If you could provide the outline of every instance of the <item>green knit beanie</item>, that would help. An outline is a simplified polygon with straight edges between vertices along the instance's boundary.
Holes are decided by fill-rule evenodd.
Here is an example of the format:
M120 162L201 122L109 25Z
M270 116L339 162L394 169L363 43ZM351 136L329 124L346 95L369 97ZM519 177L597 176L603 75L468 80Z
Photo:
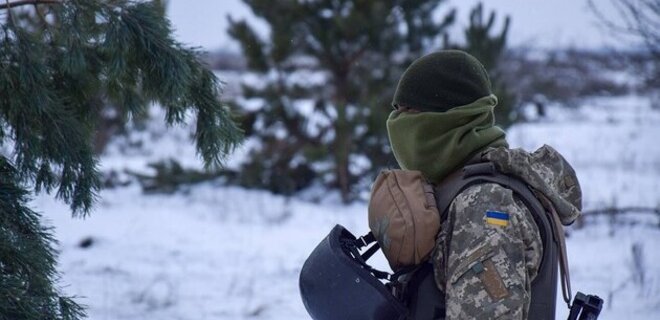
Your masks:
M482 64L474 57L462 51L456 50L444 50L426 55L414 61L408 68L401 77L392 103L394 107L403 106L417 109L421 111L428 111L443 112L455 107L470 104L478 99L491 94L491 84L486 71Z

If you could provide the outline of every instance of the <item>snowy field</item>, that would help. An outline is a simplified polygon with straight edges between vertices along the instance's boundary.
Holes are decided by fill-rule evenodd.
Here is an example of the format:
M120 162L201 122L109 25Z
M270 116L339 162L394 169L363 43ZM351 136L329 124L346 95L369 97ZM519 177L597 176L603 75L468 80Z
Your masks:
M45 195L38 196L32 203L55 229L56 238L60 240L59 268L63 273L62 283L67 294L80 296L79 301L88 306L90 320L151 319L309 319L299 296L297 280L300 268L307 255L335 224L342 224L357 234L367 232L365 202L344 206L332 194L318 202L272 195L266 192L224 186L219 182L209 182L168 195L144 195L137 183L121 188L104 190L95 212L87 220L71 219L67 207ZM590 101L577 111L551 107L547 120L519 125L508 131L511 145L532 150L546 143L556 147L576 167L584 192L585 209L619 206L660 207L660 110L651 108L647 100L631 97ZM612 219L604 216L587 218L584 228L569 228L568 247L574 291L597 294L607 301L600 319L660 319L660 229L660 217L638 214ZM176 158L186 167L201 168L189 140L190 128L178 127L166 132L156 111L147 131L116 140L102 159L103 170L127 168L147 173L146 164L159 159ZM559 303L557 319L566 319L565 306ZM84 249L78 245L90 236L92 245ZM632 246L641 249L641 254L633 255Z

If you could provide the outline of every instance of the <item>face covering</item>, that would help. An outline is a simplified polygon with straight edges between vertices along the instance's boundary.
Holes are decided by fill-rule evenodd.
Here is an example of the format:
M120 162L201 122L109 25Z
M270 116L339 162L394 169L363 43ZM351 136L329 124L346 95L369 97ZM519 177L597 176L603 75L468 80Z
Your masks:
M505 132L498 127L494 126L494 115L493 111L498 99L492 94L467 105L456 107L444 112L407 112L393 111L387 121L387 128L391 147L398 163L402 169L420 171L430 182L439 183L448 175L459 168L475 154L489 147L508 146L505 137Z

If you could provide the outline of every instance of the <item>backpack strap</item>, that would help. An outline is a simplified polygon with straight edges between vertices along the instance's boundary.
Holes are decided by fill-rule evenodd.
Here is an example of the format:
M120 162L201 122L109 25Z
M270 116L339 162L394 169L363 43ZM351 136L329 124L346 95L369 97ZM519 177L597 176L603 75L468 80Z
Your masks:
M435 187L436 202L438 211L441 215L441 222L446 220L449 207L457 195L468 187L477 182L481 181L481 178L488 176L492 176L498 173L493 163L491 162L482 162L465 166L463 169L456 171L443 180L443 182Z
M554 319L557 284L558 247L564 246L558 239L557 235L562 232L553 222L543 205L526 184L516 178L500 173L492 162L481 162L468 165L447 177L443 182L435 187L436 202L443 222L449 218L452 225L454 218L448 216L449 208L455 197L470 186L481 183L495 183L513 191L529 210L538 226L543 246L543 255L537 276L532 282L531 302L529 309L529 319ZM448 248L451 241L451 234L448 234L447 244ZM564 271L569 269L562 268L562 279L564 279Z
M366 261L380 248L373 235L370 231L369 233L356 239L343 239L341 242L343 249L353 257L354 261L361 265L365 269L371 273L377 278L383 280L391 280L392 275L387 272L376 269L371 266ZM358 251L374 242L376 243L362 254Z
M443 292L439 290L436 284L432 263L429 261L425 261L415 270L407 274L403 278L401 297L406 297L402 299L409 310L409 319L420 320L436 320L445 319L446 311L445 296Z
M365 262L378 251L380 247L375 237L371 231L367 234L357 239L355 245L357 249L362 249L370 244L375 242L375 244L365 251L365 252L361 254L361 257Z
M553 227L555 238L557 240L559 249L560 283L561 281L563 299L567 304L568 308L571 309L571 300L572 296L569 270L568 265L568 260L563 229L559 216L551 202L545 195L535 191L534 193L548 211L550 214Z

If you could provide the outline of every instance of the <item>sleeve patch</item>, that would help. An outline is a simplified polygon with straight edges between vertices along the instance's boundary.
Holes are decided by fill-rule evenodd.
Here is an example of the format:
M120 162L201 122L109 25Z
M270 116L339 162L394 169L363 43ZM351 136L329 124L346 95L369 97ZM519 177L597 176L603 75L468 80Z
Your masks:
M506 287L501 277L494 264L491 260L486 260L483 265L484 267L483 272L479 273L479 276L483 283L487 292L493 300L498 301L508 296L509 292Z
M501 212L495 211L487 211L486 214L486 222L489 224L499 226L507 226L509 221L509 215L510 214Z

